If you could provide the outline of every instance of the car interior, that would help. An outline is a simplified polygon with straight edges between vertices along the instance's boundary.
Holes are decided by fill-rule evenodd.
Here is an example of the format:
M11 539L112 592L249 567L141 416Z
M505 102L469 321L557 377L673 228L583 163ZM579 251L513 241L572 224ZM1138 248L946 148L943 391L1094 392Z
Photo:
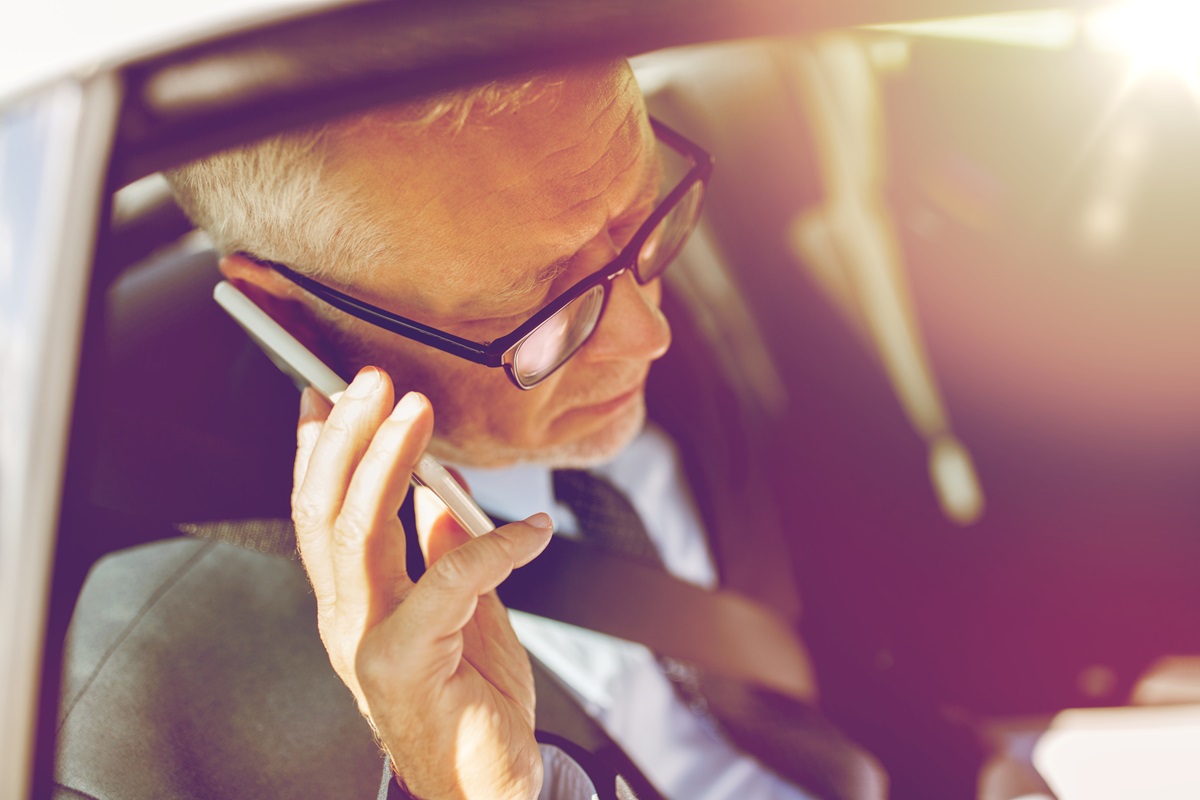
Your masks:
M720 346L712 356L739 378L743 399L769 420L774 447L761 473L794 500L787 557L803 594L802 637L812 652L828 717L885 763L895 797L1135 796L1087 794L1087 781L1047 773L1037 738L1053 724L1120 728L1106 717L1061 717L1064 709L1183 708L1200 700L1190 658L1200 653L1196 474L1199 388L1194 225L1187 220L1198 116L1185 89L1157 84L1113 108L1114 60L1075 49L1034 49L878 28L666 48L633 59L651 113L712 151L717 160L701 227L671 274L669 291L688 297ZM279 604L263 612L264 637L310 625L308 590L291 565L275 573L260 567L288 551L290 471L296 391L211 300L218 256L176 207L161 176L140 177L135 155L118 165L89 315L104 336L86 343L54 590L48 670L63 662L56 641L87 655L61 682L58 753L106 723L86 716L106 658L148 606L188 596L122 596L119 587L151 559L198 565L205 547L243 547L244 575L193 573L189 579L231 587L210 625L239 610L237 580L277 580ZM331 724L353 727L338 699L296 673L287 685L329 705ZM208 149L272 124L269 108L236 134L213 122ZM174 125L165 113L144 128L163 153ZM109 569L105 589L75 593L90 570ZM229 657L285 665L285 654L245 652ZM336 774L346 765L314 760L307 775ZM141 657L203 660L203 650L168 656L145 647ZM303 652L313 641L298 633L278 647ZM146 69L142 92L169 85ZM369 777L372 741L355 751ZM188 710L164 704L144 712L186 716Z

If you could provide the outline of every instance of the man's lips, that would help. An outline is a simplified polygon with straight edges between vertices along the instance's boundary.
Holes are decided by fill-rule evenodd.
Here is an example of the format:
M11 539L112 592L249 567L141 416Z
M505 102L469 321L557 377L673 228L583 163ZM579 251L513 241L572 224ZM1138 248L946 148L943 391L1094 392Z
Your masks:
M598 403L582 406L579 410L602 415L612 413L620 409L641 395L644 389L644 382L625 392Z

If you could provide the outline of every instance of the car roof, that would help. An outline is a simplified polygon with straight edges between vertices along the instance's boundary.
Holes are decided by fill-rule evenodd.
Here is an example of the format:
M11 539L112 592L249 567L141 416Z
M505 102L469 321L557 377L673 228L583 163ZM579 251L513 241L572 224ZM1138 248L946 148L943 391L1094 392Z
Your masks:
M56 78L169 51L194 42L277 21L337 4L337 0L212 0L163 3L150 0L107 0L101 4L84 0L47 0L34 3L14 4L3 14L5 21L0 27L0 99L16 95Z
M0 28L0 103L60 77L89 73L179 51L337 7L364 6L405 6L402 15L445 24L463 16L510 27L516 19L525 27L550 39L573 19L589 22L593 39L644 26L647 36L635 36L636 47L629 54L672 44L754 36L785 35L814 29L1071 5L1090 5L1092 0L892 0L721 0L699 4L696 0L582 0L555 2L544 0L507 0L502 3L456 0L430 4L397 3L392 0L211 0L163 3L152 0L47 0L6 8Z

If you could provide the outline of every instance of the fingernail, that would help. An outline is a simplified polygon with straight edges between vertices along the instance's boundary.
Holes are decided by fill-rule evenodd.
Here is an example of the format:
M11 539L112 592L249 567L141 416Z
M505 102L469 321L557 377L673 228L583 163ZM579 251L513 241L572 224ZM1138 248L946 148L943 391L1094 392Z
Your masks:
M368 397L378 389L381 384L380 371L374 367L365 367L358 374L348 388L345 394L351 397L359 399Z
M526 518L525 523L544 531L548 531L553 529L553 520L546 512L540 512Z
M393 419L398 420L407 420L413 418L419 413L421 406L421 396L414 392L408 392L400 401L395 408L392 415Z

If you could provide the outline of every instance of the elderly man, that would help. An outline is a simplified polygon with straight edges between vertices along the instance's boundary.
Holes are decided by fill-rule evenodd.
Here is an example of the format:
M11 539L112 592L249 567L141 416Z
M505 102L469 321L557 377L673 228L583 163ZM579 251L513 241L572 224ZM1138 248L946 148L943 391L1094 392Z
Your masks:
M517 618L518 636L494 591L513 571L539 557L555 529L583 539L605 539L584 508L600 491L624 494L646 528L625 545L684 581L712 588L723 573L697 507L701 504L670 435L646 421L646 376L671 343L671 327L660 309L661 275L694 227L709 165L703 151L648 118L629 65L609 63L501 83L373 113L211 157L170 176L182 205L224 253L221 272L344 373L357 376L333 407L309 389L302 395L292 501L298 545L317 600L320 635L334 668L377 733L398 779L390 788L423 798L529 798L592 790L574 762L535 738L535 697L526 647L540 658L665 796L693 798L801 798L832 790L843 796L881 797L883 781L869 757L840 740L815 746L841 778L799 786L735 747L721 719L645 648L532 617ZM415 461L426 449L460 470L485 509L500 519L524 519L472 540L445 515L435 498L417 494L415 531L398 518ZM415 533L430 568L412 581L404 541Z

